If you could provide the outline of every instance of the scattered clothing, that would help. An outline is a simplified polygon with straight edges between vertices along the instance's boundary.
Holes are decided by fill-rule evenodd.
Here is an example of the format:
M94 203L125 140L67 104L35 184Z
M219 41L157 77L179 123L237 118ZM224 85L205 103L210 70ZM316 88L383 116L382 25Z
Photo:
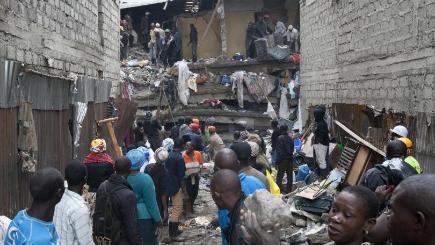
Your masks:
M20 210L11 222L5 236L4 243L5 245L18 244L46 245L56 245L58 241L58 236L55 229L53 222L46 222L35 218L28 215L26 210Z
M53 222L59 237L58 245L64 245L89 244L94 244L92 236L92 229L89 210L82 196L70 190L66 189L60 202L56 205L54 213Z

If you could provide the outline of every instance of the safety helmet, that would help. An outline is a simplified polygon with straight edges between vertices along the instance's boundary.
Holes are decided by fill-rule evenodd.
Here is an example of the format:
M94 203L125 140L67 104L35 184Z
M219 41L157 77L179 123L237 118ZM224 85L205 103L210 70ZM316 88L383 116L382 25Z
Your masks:
M390 129L391 132L396 134L402 137L406 137L408 136L408 132L407 128L401 125L397 125L399 126L396 126L392 129Z
M408 149L414 148L413 147L413 143L409 138L403 137L398 139L403 142L406 146Z

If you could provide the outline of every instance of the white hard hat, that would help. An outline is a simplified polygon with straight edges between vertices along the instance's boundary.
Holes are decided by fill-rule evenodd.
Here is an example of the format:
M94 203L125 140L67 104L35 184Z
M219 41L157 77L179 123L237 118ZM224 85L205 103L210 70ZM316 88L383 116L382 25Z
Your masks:
M157 23L154 25L158 28L160 28L160 24L158 23Z
M292 30L293 28L292 24L291 26L290 24L288 27L288 30Z
M396 126L392 129L390 129L391 132L403 137L407 137L408 136L408 132L407 128L401 125L397 125L399 126Z

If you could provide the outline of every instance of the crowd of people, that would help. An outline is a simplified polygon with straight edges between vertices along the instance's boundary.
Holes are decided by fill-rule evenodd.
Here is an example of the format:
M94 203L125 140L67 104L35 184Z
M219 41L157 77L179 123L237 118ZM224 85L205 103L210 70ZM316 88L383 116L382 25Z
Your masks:
M174 124L166 123L163 128L157 119L148 119L137 122L134 131L134 144L125 147L125 155L114 160L107 152L105 139L96 139L91 142L90 152L83 161L73 160L64 168L64 174L53 168L41 168L31 177L29 186L32 202L28 208L17 213L5 234L4 244L158 244L162 229L167 226L169 237L175 242L183 239L180 223L183 217L192 218L195 214L195 202L198 196L201 168L206 160L214 161L214 173L210 182L210 193L218 209L215 220L211 223L221 227L222 244L280 244L279 231L263 231L259 225L255 213L244 209L244 200L257 190L264 189L275 195L293 192L293 165L294 140L299 137L297 133L292 133L286 125L279 125L277 121L272 121L272 163L267 160L264 139L244 122L239 123L243 130L234 133L234 141L226 146L217 132L214 118L207 119L203 124L196 118L181 118ZM367 171L360 186L348 186L337 194L329 212L328 233L332 244L361 244L366 241L375 244L435 244L435 213L432 207L435 203L435 176L422 174L422 168L416 159L411 156L412 141L407 138L407 129L399 125L391 130L391 138L386 148L386 161ZM316 121L313 145L319 176L330 167L323 148L317 144L329 145L328 127L324 108L320 107L314 112ZM270 176L275 166L278 170L276 181ZM287 185L283 183L283 175L287 175Z
M139 30L141 35L137 34L133 27L133 21L130 15L125 15L120 23L120 59L125 61L128 57L130 47L137 43L142 43L144 50L149 53L150 62L158 67L169 67L173 66L175 62L182 60L182 44L181 35L177 27L173 27L170 29L163 29L163 26L157 22L150 22L150 13L146 11L140 22ZM189 45L192 50L192 61L197 62L198 32L194 24L190 24L190 34Z

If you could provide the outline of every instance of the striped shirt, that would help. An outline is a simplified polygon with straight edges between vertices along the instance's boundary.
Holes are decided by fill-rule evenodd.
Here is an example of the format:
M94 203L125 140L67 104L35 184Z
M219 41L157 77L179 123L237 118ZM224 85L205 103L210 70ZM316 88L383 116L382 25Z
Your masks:
M53 221L57 233L59 237L58 243L59 245L94 244L92 236L92 230L89 211L84 199L78 194L67 189L66 189L60 202L56 205L54 215Z

